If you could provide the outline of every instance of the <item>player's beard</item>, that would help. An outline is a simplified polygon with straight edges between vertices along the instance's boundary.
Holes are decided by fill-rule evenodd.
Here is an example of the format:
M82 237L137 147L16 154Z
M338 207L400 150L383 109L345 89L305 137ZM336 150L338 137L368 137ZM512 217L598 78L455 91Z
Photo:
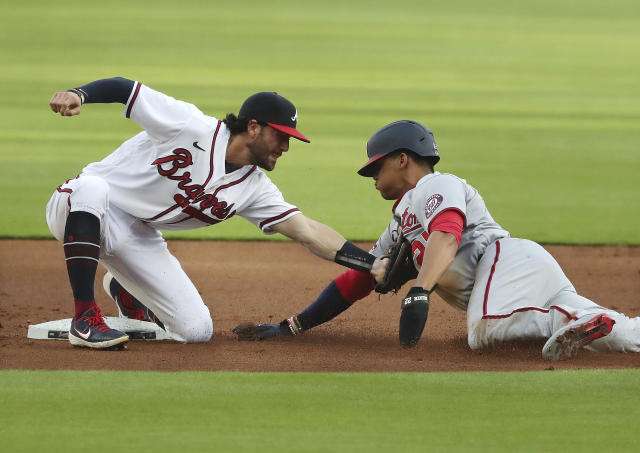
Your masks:
M247 144L251 158L251 164L256 165L265 170L272 171L275 167L277 159L282 153L278 153L270 149L263 136L263 131L261 131L259 135L251 142Z

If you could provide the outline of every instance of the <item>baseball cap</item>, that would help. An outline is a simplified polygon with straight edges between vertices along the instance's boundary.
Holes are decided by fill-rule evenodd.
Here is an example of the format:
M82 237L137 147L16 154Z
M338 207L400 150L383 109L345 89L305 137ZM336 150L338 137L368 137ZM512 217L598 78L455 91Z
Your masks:
M373 134L367 143L367 155L369 159L367 163L358 171L359 175L367 177L373 176L374 170L374 163L391 153L397 150L408 150L413 152L420 156L426 157L430 157L434 166L440 159L432 131L418 122L407 120L402 120L394 122L383 127Z
M259 92L246 99L242 105L239 112L238 117L250 120L253 119L261 123L265 123L271 127L278 130L287 135L308 143L311 141L296 129L298 117L297 109L289 100L280 95L275 92Z

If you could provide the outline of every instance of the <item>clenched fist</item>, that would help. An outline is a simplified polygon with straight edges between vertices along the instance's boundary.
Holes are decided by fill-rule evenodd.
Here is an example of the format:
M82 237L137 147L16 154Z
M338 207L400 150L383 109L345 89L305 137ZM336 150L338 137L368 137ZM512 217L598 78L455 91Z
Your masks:
M80 96L73 92L66 91L64 92L56 92L50 100L50 107L54 113L58 113L62 116L72 116L80 114L82 104Z

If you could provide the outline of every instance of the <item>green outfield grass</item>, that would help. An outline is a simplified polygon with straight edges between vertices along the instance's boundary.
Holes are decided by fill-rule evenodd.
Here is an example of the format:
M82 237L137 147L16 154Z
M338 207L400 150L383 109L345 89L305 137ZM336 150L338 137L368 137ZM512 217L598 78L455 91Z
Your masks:
M0 184L0 236L48 237L43 208L53 189L66 178L75 176L87 162L102 158L139 129L135 123L122 118L120 106L89 105L80 117L61 119L48 111L47 102L54 91L76 86L98 78L119 75L136 79L176 97L198 104L206 113L219 117L237 109L246 96L258 90L276 90L296 101L300 111L300 129L312 139L311 146L296 142L271 175L288 200L299 205L306 214L332 225L350 239L375 239L389 220L390 203L380 199L371 182L354 174L364 160L365 142L372 132L389 121L405 118L419 120L433 129L443 158L438 170L459 174L482 191L495 218L515 235L547 242L640 244L638 201L640 160L640 58L640 17L637 0L544 0L532 2L452 0L447 2L419 1L396 3L363 1L274 2L120 1L59 3L33 0L0 4L0 162L4 172ZM170 237L260 239L260 231L240 218L226 224Z
M496 452L637 451L636 421L640 415L639 372L609 370L576 372L384 374L266 373L249 374L227 372L209 373L71 372L0 371L0 437L4 451L140 451L169 452L213 451L221 452L292 451L317 452L358 452L479 451Z

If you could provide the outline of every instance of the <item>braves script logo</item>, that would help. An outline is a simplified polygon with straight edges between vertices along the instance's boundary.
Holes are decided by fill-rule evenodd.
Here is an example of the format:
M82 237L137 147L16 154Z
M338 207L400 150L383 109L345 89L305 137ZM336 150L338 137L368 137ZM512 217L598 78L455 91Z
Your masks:
M200 203L200 210L210 209L211 214L219 219L225 219L233 216L234 212L229 215L234 204L228 205L225 201L221 201L212 194L205 194L203 186L192 182L190 171L186 171L180 175L176 175L179 169L185 168L193 164L192 156L190 152L183 148L178 148L173 150L171 155L156 159L151 165L156 165L159 174L175 181L179 181L177 185L179 189L183 191L187 199L195 203Z
M425 215L428 219L436 210L441 204L443 200L443 196L439 194L434 194L427 199L425 209Z

